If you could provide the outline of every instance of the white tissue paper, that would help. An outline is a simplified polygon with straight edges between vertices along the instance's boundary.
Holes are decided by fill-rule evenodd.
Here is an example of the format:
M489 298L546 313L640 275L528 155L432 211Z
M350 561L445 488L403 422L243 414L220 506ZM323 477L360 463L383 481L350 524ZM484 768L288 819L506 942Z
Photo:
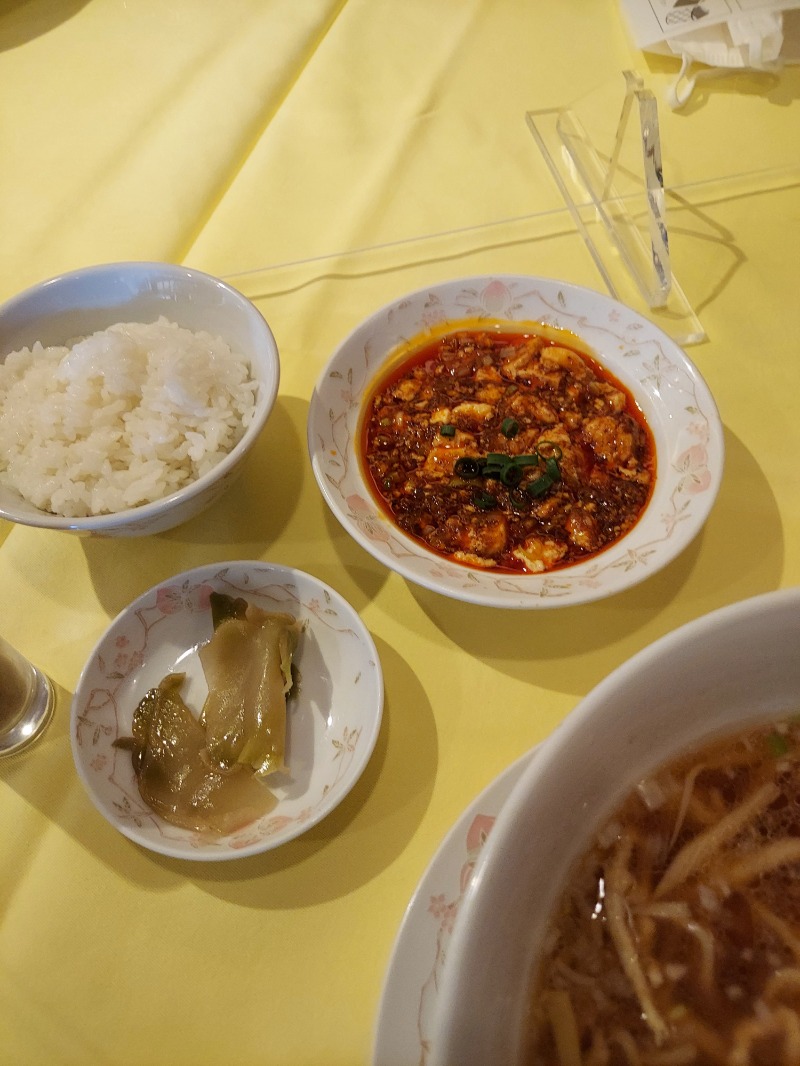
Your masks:
M734 69L775 71L785 62L797 62L799 57L785 50L784 12L800 8L799 0L635 0L621 0L636 46L646 51L679 56L682 61L680 71L667 94L667 101L674 110L688 102L699 77ZM704 69L697 70L694 64L701 64Z

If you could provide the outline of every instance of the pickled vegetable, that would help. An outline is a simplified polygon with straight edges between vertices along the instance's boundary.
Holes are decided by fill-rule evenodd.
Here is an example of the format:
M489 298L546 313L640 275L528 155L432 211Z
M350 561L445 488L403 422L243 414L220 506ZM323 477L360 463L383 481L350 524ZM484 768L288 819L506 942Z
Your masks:
M265 612L254 605L224 597L211 596L216 628L212 638L199 652L209 691L201 716L205 729L208 754L212 761L225 768L241 765L251 767L257 775L263 776L285 768L286 698L292 687L292 659L300 633L300 626L291 615ZM236 607L245 604L244 611Z
M133 766L142 799L159 817L182 828L228 834L254 821L274 807L277 799L261 778L286 767L287 697L293 686L293 657L302 627L292 615L266 612L242 599L215 593L211 594L213 636L198 652L208 685L208 695L198 720L179 694L185 674L171 673L143 697L133 715L132 737L119 738L114 746L131 750Z
M137 707L133 719L133 738L120 744L132 748L133 765L140 793L145 803L166 821L188 829L226 834L233 832L268 812L277 803L274 795L246 768L237 766L229 770L212 764L207 757L205 731L182 699L179 690L184 678L184 674L169 674L156 688L149 690Z

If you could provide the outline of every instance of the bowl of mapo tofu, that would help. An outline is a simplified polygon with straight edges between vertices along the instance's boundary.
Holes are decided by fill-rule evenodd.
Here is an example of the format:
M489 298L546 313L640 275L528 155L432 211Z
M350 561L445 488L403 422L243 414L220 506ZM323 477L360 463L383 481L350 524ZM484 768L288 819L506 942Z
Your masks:
M454 598L490 606L537 609L588 602L628 589L671 562L701 529L716 498L724 462L723 433L715 402L698 370L671 339L631 309L591 290L549 279L509 275L469 278L435 285L404 296L373 313L338 346L320 376L309 408L308 445L315 477L328 506L351 536L379 561L415 583Z
M439 992L431 1065L512 1066L653 1066L688 1063L698 1066L787 1066L798 1061L800 990L800 588L765 594L695 620L640 652L597 686L539 748L495 821L457 915Z

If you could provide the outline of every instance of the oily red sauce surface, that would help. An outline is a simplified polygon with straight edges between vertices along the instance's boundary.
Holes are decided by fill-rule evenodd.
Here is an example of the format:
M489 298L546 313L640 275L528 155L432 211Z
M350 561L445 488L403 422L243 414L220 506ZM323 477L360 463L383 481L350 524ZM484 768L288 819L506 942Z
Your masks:
M529 573L559 568L587 559L624 536L636 523L650 497L655 477L655 449L651 432L629 391L595 360L562 343L535 334L464 329L434 340L411 354L380 382L367 403L361 437L362 462L373 492L389 516L404 531L438 553L468 566ZM542 454L541 465L525 465L518 485L508 486L496 477L461 477L456 464L461 457L481 459L492 452L515 457ZM530 485L543 475L545 456L557 456L558 478L542 496L531 495Z

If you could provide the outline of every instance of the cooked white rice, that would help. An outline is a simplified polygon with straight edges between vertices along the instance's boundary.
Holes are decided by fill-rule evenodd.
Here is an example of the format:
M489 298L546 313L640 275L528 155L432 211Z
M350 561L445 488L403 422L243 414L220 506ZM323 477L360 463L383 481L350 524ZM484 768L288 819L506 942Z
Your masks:
M232 352L224 340L201 331L196 333L161 318L153 324L119 323L67 347L44 347L40 344L9 354L0 368L0 482L13 487L38 508L69 518L112 513L160 499L208 472L237 444L253 418L258 387L244 358Z

